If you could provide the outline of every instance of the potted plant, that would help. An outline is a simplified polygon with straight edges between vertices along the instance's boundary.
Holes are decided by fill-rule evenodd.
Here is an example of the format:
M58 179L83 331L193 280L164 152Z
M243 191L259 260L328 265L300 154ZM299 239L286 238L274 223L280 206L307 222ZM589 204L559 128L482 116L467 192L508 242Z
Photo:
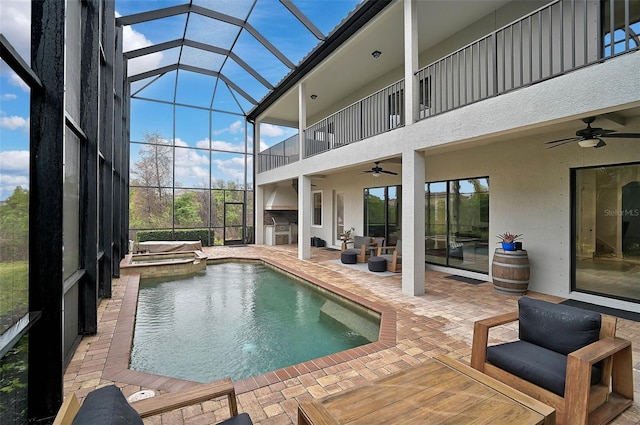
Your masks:
M501 242L504 251L515 251L515 241L519 239L523 234L513 234L507 231L501 234L497 235Z
M354 227L350 227L349 229L345 228L341 234L339 236L340 240L345 241L349 241L351 238L351 233L355 230Z

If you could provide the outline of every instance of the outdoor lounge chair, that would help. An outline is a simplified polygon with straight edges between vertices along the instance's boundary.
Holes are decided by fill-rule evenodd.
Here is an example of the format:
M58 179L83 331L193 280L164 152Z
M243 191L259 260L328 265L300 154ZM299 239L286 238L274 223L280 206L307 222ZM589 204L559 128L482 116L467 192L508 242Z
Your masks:
M567 425L606 424L631 405L634 397L633 387L631 343L627 340L615 337L616 321L615 317L541 300L524 297L519 300L519 311L505 314L475 322L473 340L471 362L472 367L556 409L556 423ZM519 320L519 341L487 346L490 328Z
M120 389L114 385L110 385L96 389L87 395L81 406L75 394L66 397L53 423L55 425L79 425L83 424L92 425L100 425L104 424L115 425L143 425L142 418L152 416L223 396L227 396L231 417L217 425L253 425L249 415L245 413L238 414L235 390L232 382L229 378L206 384L199 385L190 390L164 394L130 403L126 399Z
M367 262L367 257L369 253L368 250L373 245L372 238L368 236L354 236L353 238L354 248L347 249L345 248L346 244L343 244L342 249L343 252L352 252L356 254L357 258L357 262L362 263Z
M377 256L385 258L387 261L387 271L396 272L402 272L402 250L401 241L402 240L398 239L395 246L386 246L378 247L377 252Z

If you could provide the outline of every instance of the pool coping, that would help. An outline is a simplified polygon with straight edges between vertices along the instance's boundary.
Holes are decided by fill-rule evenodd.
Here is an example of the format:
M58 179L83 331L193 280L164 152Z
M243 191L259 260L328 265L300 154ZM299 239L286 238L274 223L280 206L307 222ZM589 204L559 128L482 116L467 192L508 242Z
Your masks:
M378 341L314 359L234 382L234 386L238 394L250 391L332 366L347 362L395 346L397 341L396 312L394 308L370 300L328 283L279 261L269 258L228 256L209 259L208 264L223 261L255 261L264 263L312 283L327 290L381 314L380 329ZM132 370L128 368L133 340L140 276L133 274L121 277L127 280L120 308L102 375L104 379L169 392L203 384L198 382Z

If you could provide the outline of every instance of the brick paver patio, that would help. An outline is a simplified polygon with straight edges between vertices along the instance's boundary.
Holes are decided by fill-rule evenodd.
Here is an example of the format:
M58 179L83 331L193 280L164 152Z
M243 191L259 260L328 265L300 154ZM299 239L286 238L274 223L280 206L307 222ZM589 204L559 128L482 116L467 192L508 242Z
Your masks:
M235 383L240 411L248 412L256 425L285 425L297 423L297 408L299 400L323 397L410 367L438 354L444 354L469 363L474 320L517 309L517 296L497 294L490 283L470 284L448 279L445 273L426 271L424 296L414 297L401 294L401 274L383 277L367 272L356 271L331 261L339 258L339 252L313 247L310 261L297 260L297 245L282 246L210 247L203 250L211 258L263 258L283 265L310 279L325 282L362 301L376 305L392 326L384 324L380 342ZM160 392L177 391L195 383L127 370L138 279L129 275L113 280L113 296L100 302L98 334L82 339L66 371L64 389L65 394L76 393L80 398L96 388L111 383L118 385L127 396L143 389L152 389ZM227 400L212 400L146 419L144 424L214 424L228 417ZM612 423L620 425L640 425L640 323L619 318L618 335L633 342L635 404ZM494 340L511 337L516 333L512 327L490 334ZM530 292L533 297L556 301L562 299Z

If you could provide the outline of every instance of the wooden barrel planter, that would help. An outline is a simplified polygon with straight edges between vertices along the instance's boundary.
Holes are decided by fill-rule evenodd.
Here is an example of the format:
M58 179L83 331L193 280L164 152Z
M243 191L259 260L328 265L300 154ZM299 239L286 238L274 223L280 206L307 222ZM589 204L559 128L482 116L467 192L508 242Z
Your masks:
M530 269L529 262L526 250L508 251L501 249L496 249L494 255L492 265L492 276L495 290L500 293L511 295L522 295L527 292L530 275Z

